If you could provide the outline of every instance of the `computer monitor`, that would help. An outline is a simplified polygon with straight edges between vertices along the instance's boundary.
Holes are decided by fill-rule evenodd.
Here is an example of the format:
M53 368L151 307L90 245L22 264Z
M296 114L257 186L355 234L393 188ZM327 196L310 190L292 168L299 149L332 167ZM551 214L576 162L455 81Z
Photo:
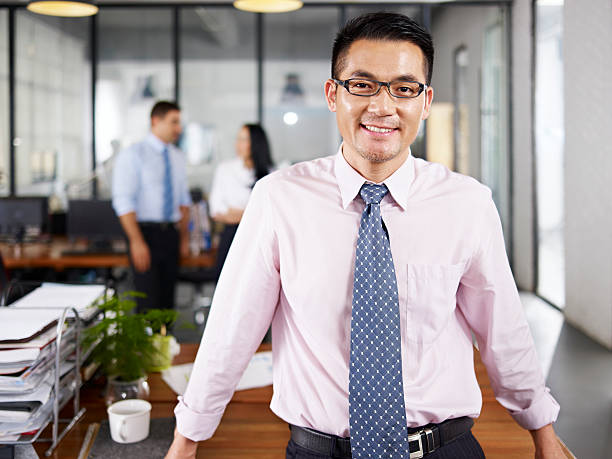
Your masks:
M8 236L20 240L31 237L35 238L47 230L48 216L48 202L47 197L36 196L22 197L8 197L0 198L0 235L4 237Z
M112 246L112 241L124 238L124 233L118 218L113 208L110 200L70 200L68 204L67 222L66 226L68 238L85 238L90 242L90 247L109 248Z

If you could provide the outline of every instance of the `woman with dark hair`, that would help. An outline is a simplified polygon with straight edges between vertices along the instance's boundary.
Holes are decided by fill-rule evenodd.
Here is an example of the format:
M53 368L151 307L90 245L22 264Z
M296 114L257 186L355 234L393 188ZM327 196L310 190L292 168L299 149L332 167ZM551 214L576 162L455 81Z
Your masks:
M217 222L223 223L224 227L217 252L217 279L219 275L247 203L252 189L255 183L270 172L274 167L271 157L267 135L261 126L257 124L244 124L237 135L235 146L237 158L221 163L215 172L209 200L211 216Z

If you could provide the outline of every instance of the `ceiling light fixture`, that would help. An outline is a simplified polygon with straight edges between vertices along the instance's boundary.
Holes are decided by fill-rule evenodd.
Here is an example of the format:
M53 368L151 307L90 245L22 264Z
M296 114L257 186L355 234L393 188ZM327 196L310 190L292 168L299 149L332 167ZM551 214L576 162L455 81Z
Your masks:
M236 0L233 4L235 8L245 11L263 13L279 13L293 11L300 9L303 5L303 2L298 0Z
M32 1L26 6L28 10L34 13L45 15L65 17L83 17L95 15L98 11L98 7L86 0L74 1L52 0L38 0Z

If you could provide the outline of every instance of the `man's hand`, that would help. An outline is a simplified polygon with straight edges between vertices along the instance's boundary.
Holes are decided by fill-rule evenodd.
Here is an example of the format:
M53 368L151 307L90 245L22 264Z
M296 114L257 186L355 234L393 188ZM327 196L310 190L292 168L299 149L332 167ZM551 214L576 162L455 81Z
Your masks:
M150 251L148 246L145 241L141 238L140 238L130 242L130 254L136 271L140 272L144 272L149 270L151 261Z
M227 223L232 224L239 224L242 218L245 209L241 209L230 207L226 213L226 217Z
M148 246L144 239L136 218L136 213L133 211L119 216L120 222L129 240L130 256L135 269L138 272L144 272L149 270L151 261L150 251Z
M530 431L536 449L535 456L536 459L566 459L566 456L562 449L551 423L539 429Z
M187 235L181 235L180 238L180 257L183 258L188 257L190 254L189 240L189 236Z
M179 235L179 254L181 258L189 257L190 252L189 241L190 235L189 228L188 230L190 215L190 210L189 206L180 206L181 218L178 225Z
M175 429L174 434L174 439L164 459L185 459L196 458L196 455L198 443L191 440L187 438L182 435Z
M226 212L216 214L212 216L213 220L220 222L224 224L239 224L242 218L244 211L244 209L233 208L229 208Z

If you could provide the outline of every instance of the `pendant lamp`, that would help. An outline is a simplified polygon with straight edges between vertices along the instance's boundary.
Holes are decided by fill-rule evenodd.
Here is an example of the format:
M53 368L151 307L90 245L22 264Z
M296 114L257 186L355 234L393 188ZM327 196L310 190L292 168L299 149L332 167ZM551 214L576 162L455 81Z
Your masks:
M233 4L235 8L246 11L264 13L279 13L293 11L299 9L303 6L303 2L299 0L236 0Z
M95 15L98 11L98 7L86 0L73 1L55 0L36 0L30 2L27 6L28 10L34 13L53 16L66 17L83 17Z

